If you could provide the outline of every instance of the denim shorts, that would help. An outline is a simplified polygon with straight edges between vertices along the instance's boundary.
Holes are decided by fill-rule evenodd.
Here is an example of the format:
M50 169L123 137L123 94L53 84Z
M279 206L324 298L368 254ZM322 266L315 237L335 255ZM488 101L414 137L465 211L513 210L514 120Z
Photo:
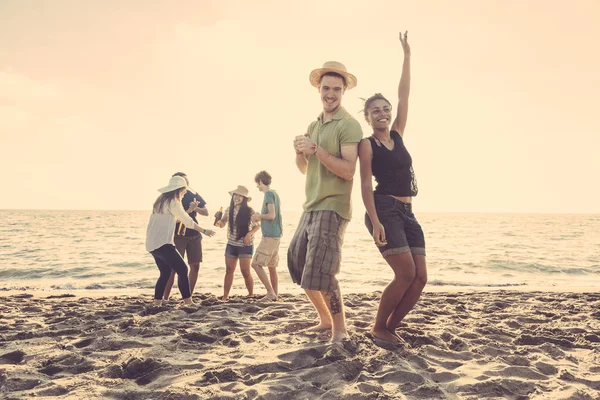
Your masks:
M387 244L378 248L384 257L393 254L400 254L410 252L413 254L425 255L425 242L423 230L412 212L412 205L398 200L391 196L374 194L377 215L385 230L385 235ZM369 216L365 212L365 224L371 235L373 234L373 227Z
M235 246L227 243L225 251L225 257L236 258L252 258L253 250L253 245L245 246Z

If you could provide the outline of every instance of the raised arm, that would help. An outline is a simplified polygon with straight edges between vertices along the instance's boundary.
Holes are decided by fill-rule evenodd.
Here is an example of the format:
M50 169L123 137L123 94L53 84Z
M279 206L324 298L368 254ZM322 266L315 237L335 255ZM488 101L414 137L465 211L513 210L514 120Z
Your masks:
M398 91L399 104L398 104L396 117L392 125L392 130L398 131L400 135L403 136L406 125L408 112L408 103L410 88L410 62L411 54L410 47L407 40L407 32L404 32L404 38L400 32L400 41L402 45L404 54L404 59Z
M381 246L385 244L385 231L381 223L378 218L375 205L372 183L372 164L373 152L369 139L363 139L359 145L360 174L361 178L361 191L363 202L373 226L373 237L376 245Z

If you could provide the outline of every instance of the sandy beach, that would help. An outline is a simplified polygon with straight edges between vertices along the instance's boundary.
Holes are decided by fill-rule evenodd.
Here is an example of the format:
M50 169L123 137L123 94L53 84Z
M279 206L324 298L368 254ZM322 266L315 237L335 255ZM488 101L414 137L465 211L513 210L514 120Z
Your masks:
M78 297L69 294L36 296L26 293L0 296L0 398L13 399L50 397L61 399L359 399L600 399L600 294L502 291L487 292L425 293L400 331L406 345L391 344L374 340L369 333L380 293L346 295L345 302L350 338L340 344L330 345L328 334L305 334L305 328L313 325L316 315L303 295L282 295L278 302L235 296L226 304L210 294L195 295L195 305L184 307L175 300L160 308L150 308L151 296Z

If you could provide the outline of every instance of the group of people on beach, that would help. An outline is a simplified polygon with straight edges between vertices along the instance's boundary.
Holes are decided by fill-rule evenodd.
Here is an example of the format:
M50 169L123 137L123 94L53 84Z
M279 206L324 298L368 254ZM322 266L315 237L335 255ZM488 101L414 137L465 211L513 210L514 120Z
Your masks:
M383 291L371 333L377 338L393 342L401 341L395 330L420 297L427 280L424 234L412 211L412 199L418 191L411 157L404 144L403 137L407 121L410 86L410 47L405 33L400 35L404 58L398 92L398 108L394 111L391 103L378 92L364 102L364 117L374 132L365 139L360 124L341 106L344 93L357 85L357 78L340 62L330 61L310 73L309 81L320 93L322 111L316 120L310 123L306 133L294 137L295 162L300 172L306 176L304 210L287 251L288 267L292 281L302 287L318 314L319 322L310 331L331 330L333 342L340 341L347 337L343 300L337 276L340 270L344 234L352 213L351 195L356 166L359 159L362 197L366 209L365 224L381 254L393 271L394 277ZM168 186L160 189L161 194L155 202L147 233L147 249L154 257L161 274L155 288L155 304L159 305L169 294L175 273L184 303L191 303L191 294L197 279L201 255L195 242L201 243L200 234L213 236L215 231L198 226L195 214L208 215L204 200L189 188L185 174L177 173L171 179ZM229 224L225 254L226 271L223 299L227 301L238 259L249 295L253 294L252 266L267 289L267 298L277 300L277 268L279 243L282 233L280 202L276 192L270 189L271 176L263 170L255 178L257 186L265 195L261 212L255 214L248 205L248 191L243 185L230 192L232 196L229 208L216 214L216 226L223 227ZM253 257L252 237L261 228L264 237ZM177 219L188 229L184 235L177 235ZM183 256L186 251L190 268L189 280ZM372 182L374 177L377 183L374 191Z
M178 275L178 286L185 304L193 303L191 297L195 287L202 258L202 235L214 236L216 231L198 226L197 215L209 216L204 199L190 186L187 174L178 171L171 177L168 185L158 190L162 193L156 200L147 230L147 250L152 254L160 271L160 275L155 288L154 305L161 305L163 301L169 299L175 276ZM261 171L254 176L257 187L264 195L263 207L260 212L255 212L248 204L251 200L248 189L241 185L229 192L231 197L230 204L224 211L220 210L215 214L214 226L221 228L227 227L227 242L225 250L225 265L224 292L222 300L228 300L238 259L249 297L253 295L254 283L250 267L252 266L267 290L266 298L277 301L278 285L277 265L279 260L278 249L283 230L280 199L278 193L270 188L272 177L267 171ZM262 240L254 252L254 235L260 227L262 231ZM190 269L189 274L183 258L186 254ZM264 268L269 268L268 276ZM169 203L168 209L163 205Z

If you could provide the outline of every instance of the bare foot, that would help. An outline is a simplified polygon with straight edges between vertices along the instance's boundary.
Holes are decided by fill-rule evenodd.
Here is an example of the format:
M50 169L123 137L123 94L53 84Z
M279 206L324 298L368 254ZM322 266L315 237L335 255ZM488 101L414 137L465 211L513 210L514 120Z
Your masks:
M278 297L274 292L272 293L268 293L262 298L265 298L271 301L277 301Z
M226 302L227 302L229 298L225 296L221 296L223 297L219 297L219 300Z
M162 306L162 300L157 300L156 298L153 302L153 306Z
M348 335L346 331L345 330L343 331L338 331L333 333L332 340L333 343L338 343L348 338Z
M375 337L381 340L383 340L389 342L396 342L396 343L400 342L400 341L399 337L388 330L386 329L381 330L377 330L373 329L371 329L371 334Z
M306 329L306 332L319 332L329 330L331 330L332 325L330 324L332 323L326 323L320 322L319 325L311 327Z

